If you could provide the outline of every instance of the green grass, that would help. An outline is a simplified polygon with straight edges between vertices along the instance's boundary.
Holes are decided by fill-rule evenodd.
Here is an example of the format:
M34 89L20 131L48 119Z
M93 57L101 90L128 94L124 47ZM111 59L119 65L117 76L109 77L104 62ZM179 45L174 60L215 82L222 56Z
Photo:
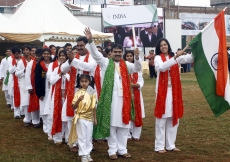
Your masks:
M125 161L130 162L140 162L144 161L149 162L226 162L230 161L230 112L227 112L217 118L215 118L202 94L196 81L195 74L191 72L182 74L181 76L183 91L183 98L185 110L183 118L181 119L177 137L176 146L181 149L181 152L168 152L165 154L158 154L154 152L155 124L155 118L153 114L155 103L155 79L149 79L148 75L144 74L145 84L142 90L144 98L145 110L146 116L144 119L144 125L140 141L138 142L128 141L128 151L134 156L130 159L124 159L120 158L116 161L121 162ZM13 117L13 113L10 109L6 107L5 100L2 92L0 95L0 162L69 162L80 161L80 159L76 153L71 153L66 145L57 146L47 140L47 136L43 132L41 128L35 129L32 127L24 127L22 119L16 121ZM92 153L92 158L97 162L105 162L110 161L107 152L108 147L106 142L98 142L94 144L96 151Z

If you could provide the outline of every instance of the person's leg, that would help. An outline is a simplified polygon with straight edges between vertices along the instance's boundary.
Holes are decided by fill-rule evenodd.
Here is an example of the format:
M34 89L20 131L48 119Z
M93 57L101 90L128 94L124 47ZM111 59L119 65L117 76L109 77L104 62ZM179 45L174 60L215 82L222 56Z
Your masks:
M150 76L152 79L154 74L153 73L154 67L153 66L149 66L150 70Z
M18 119L22 118L20 116L20 107L14 107L14 118Z
M156 79L157 75L155 70L155 66L153 66L153 75Z
M107 139L109 148L108 152L109 156L114 155L116 155L118 149L117 136L117 127L110 126L110 135ZM126 139L127 141L127 138Z
M139 140L140 139L141 131L142 131L142 127L136 127L134 124L132 136L134 140L135 139Z
M40 121L39 110L31 112L32 123L35 127L36 126L40 125Z
M78 138L78 142L79 150L78 152L79 156L87 156L86 141L87 134L86 129L87 131L87 126L84 119L78 119L76 127L77 128Z
M59 132L53 135L53 139L55 144L61 144L62 142L62 132Z
M6 101L7 103L7 105L12 105L10 95L8 94L8 90L5 90L4 92Z
M179 125L179 118L178 120L178 124L174 126L173 126L172 122L172 118L167 118L166 129L166 148L167 150L171 150L175 148L176 148L175 145L176 138L177 134L177 130Z
M118 152L119 155L122 155L127 153L127 139L129 131L129 128L122 128L118 127L117 130L117 134L116 132L117 136Z
M86 138L86 149L88 161L93 161L90 155L90 151L91 152L93 148L92 141L93 126L93 122L89 121L85 122L87 123L87 127L86 134L87 135Z
M166 122L166 118L156 118L155 135L156 136L155 141L155 151L158 151L165 150L165 132Z
M46 133L47 135L48 131L48 126L47 121L48 115L41 115L43 123L43 129L44 133Z
M28 112L28 105L26 106L22 106L23 110L24 110L25 116L23 120L24 123L26 127L30 125L31 121L31 112Z

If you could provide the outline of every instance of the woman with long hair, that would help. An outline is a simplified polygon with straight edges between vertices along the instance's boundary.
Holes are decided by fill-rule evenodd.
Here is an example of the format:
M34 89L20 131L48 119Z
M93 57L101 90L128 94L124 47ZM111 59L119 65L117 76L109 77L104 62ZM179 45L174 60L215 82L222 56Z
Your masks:
M132 95L132 108L134 112L132 116L131 126L130 128L130 132L128 136L128 138L133 140L135 141L139 141L142 129L143 122L142 119L143 118L145 117L144 104L141 89L142 88L144 84L144 80L142 74L142 72L135 72L137 73L130 74L131 87ZM131 63L134 63L134 55L133 51L126 51L126 52L123 57L125 61L127 61Z
M157 42L156 49L156 55L154 61L155 67L157 71L156 92L156 99L155 112L154 112L156 119L155 136L156 134L155 141L155 151L159 153L165 153L168 151L180 151L175 145L177 131L179 124L179 119L182 118L183 114L182 88L181 85L179 68L178 64L189 63L193 62L193 55L188 55L180 56L183 54L179 52L176 56L172 51L170 45L167 39L162 38Z
M40 117L42 118L43 122L43 131L48 134L48 124L47 117L48 119L48 114L45 114L44 109L45 111L45 106L48 96L50 88L50 85L49 80L46 76L48 69L48 67L51 62L51 52L49 48L44 48L42 51L42 56L40 60L37 64L35 70L35 85L36 95L38 96L39 100Z

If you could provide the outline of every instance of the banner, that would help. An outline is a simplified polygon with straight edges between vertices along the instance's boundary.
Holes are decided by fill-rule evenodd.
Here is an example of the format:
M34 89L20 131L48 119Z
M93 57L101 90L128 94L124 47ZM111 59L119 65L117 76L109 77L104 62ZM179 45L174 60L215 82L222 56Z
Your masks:
M216 14L198 14L184 13L180 13L179 18L180 16L181 22L181 26L182 34L180 35L197 35L209 22L215 18Z
M118 6L127 5L133 5L134 0L106 0L106 4L113 5L120 5Z
M134 24L127 25L118 25L105 27L104 30L105 33L113 33L114 37L115 43L120 44L124 47L129 48L134 46L134 39L132 38L133 34L132 25L134 25L135 28L136 42L137 47L155 47L158 40L163 37L164 25L163 9L161 8L157 8L157 11L158 17L157 21L147 23L139 24L140 21L138 21ZM103 46L108 47L112 45L111 42L106 42ZM118 8L117 6L116 9ZM121 7L124 8L126 7Z
M81 4L82 5L100 5L105 2L103 1L105 0L74 0L74 4L77 5Z
M152 22L156 22L158 21L158 17L156 5L142 5L138 6L129 6L123 7L107 8L103 8L102 11L103 17L103 21L104 27L113 26L123 25L136 24L140 24Z

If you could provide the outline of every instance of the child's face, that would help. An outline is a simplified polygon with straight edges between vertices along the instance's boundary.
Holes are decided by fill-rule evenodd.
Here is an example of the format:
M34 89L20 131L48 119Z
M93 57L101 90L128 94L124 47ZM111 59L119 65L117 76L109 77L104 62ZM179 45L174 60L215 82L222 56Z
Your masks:
M83 89L87 89L87 88L89 84L89 80L85 78L82 78L80 81L80 85Z

